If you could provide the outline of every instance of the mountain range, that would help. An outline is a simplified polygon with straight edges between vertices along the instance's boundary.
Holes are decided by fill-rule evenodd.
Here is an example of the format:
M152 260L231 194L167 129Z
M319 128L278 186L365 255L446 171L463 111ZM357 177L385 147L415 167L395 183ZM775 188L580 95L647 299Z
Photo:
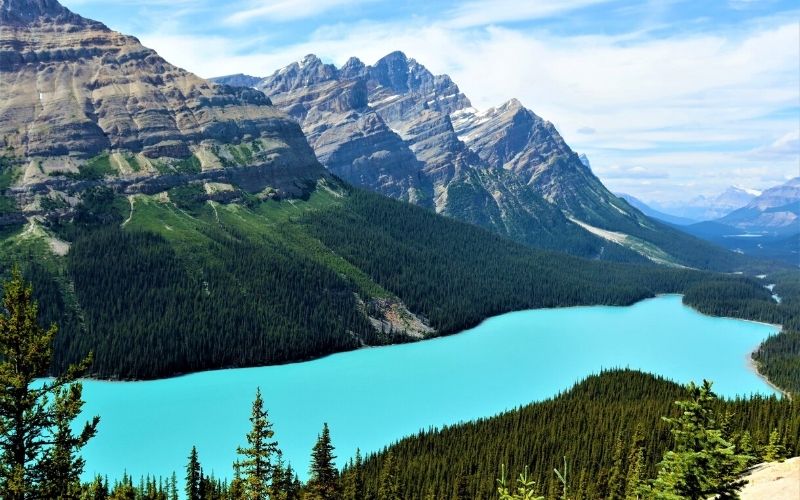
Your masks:
M684 231L739 253L784 261L796 266L800 266L800 177L789 180L783 184L765 190L745 205L716 220L697 223L680 227Z
M636 208L649 217L678 226L692 225L698 221L691 219L677 216L655 209L650 205L632 195L624 193L615 193L621 198L627 201L632 206Z
M712 261L730 260L718 250L648 218L606 189L582 158L567 145L554 126L512 98L498 107L478 111L448 75L435 75L417 61L395 51L369 66L353 57L339 68L310 55L277 71L253 85L301 124L319 160L333 173L354 185L434 210L439 213L477 225L531 246L567 252L584 257L634 262L648 260L664 264L709 267ZM212 79L218 83L235 84L244 81L252 86L252 77L235 76Z
M310 56L259 81L257 89L210 82L172 65L134 39L71 12L54 0L0 0L0 139L0 267L5 271L17 263L34 286L45 322L59 322L53 370L94 351L93 375L104 377L151 378L204 369L290 362L363 346L410 341L461 330L497 313L520 309L585 304L628 304L657 293L684 291L710 275L683 267L736 271L744 262L740 257L656 222L610 193L551 125L514 100L486 111L476 111L449 77L434 75L401 53L393 53L369 67L354 58L339 69ZM349 182L395 199L352 187Z
M653 202L649 204L652 209L677 217L695 222L699 222L719 219L731 212L745 206L761 194L759 190L737 186L730 186L719 194L712 196L697 196L687 201L681 201L658 204Z

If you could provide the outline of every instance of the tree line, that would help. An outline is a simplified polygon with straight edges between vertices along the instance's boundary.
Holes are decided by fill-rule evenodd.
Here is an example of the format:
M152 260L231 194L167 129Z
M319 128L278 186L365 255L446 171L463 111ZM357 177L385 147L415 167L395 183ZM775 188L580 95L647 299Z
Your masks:
M239 447L230 482L205 475L196 448L189 451L183 484L184 496L190 500L251 500L266 499L343 500L470 499L474 498L533 499L540 493L548 498L655 498L672 499L737 498L741 473L758 460L775 460L800 451L800 407L787 399L756 397L726 401L718 400L709 382L683 387L659 378L628 370L617 370L590 377L554 399L474 422L420 433L363 459L359 453L339 471L328 425L324 426L311 453L309 480L303 485L289 464L285 464L259 389L255 394L245 446ZM149 477L136 484L127 476L111 485L102 476L83 484L81 450L97 431L99 416L76 427L83 404L80 375L86 373L91 356L49 380L38 379L49 370L57 326L41 327L33 292L18 269L4 286L3 308L0 319L0 496L15 500L39 498L87 499L173 500L180 494L175 473L168 479ZM520 471L516 487L507 484L505 471Z

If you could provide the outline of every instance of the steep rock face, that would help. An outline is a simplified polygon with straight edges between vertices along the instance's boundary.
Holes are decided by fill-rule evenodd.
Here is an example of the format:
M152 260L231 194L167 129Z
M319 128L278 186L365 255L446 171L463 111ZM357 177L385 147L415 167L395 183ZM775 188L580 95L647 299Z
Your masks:
M21 164L34 160L40 171L37 177L57 175L56 169L69 170L85 160L110 150L142 154L147 158L189 158L201 144L208 150L210 145L262 141L268 151L255 163L294 168L291 175L301 179L314 179L323 174L299 127L273 106L263 93L250 89L213 84L170 64L134 38L112 31L102 24L76 15L53 0L0 0L0 15L3 25L0 37L0 139L7 154ZM55 167L54 157L70 158Z
M423 180L416 174L422 166L401 137L391 130L380 116L368 106L367 80L361 77L341 78L341 72L332 65L324 64L315 56L309 55L302 60L278 71L258 84L259 88L270 95L274 103L300 122L319 159L330 171L356 185L375 190L386 195L422 204ZM341 70L358 72L357 61L353 61Z

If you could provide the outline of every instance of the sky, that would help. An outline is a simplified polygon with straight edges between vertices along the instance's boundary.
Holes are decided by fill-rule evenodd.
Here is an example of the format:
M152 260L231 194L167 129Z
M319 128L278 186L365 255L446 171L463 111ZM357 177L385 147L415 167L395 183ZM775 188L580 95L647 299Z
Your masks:
M311 52L338 66L354 55L368 64L395 50L401 50L436 74L448 73L478 109L487 109L514 98L554 124L573 149L588 156L594 171L612 191L628 193L662 207L683 203L699 195L714 195L733 185L761 190L800 175L800 8L791 0L655 0L636 2L608 0L471 0L458 2L431 0L388 1L363 0L63 0L69 9L137 37L171 62L205 77L242 73L263 77Z

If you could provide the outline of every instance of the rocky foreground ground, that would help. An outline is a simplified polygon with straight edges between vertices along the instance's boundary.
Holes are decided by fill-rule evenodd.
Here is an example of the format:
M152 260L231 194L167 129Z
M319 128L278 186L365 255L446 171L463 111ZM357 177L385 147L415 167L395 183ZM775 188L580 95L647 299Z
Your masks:
M800 500L800 456L782 462L774 462L759 464L750 471L746 477L749 482L742 491L741 500Z

